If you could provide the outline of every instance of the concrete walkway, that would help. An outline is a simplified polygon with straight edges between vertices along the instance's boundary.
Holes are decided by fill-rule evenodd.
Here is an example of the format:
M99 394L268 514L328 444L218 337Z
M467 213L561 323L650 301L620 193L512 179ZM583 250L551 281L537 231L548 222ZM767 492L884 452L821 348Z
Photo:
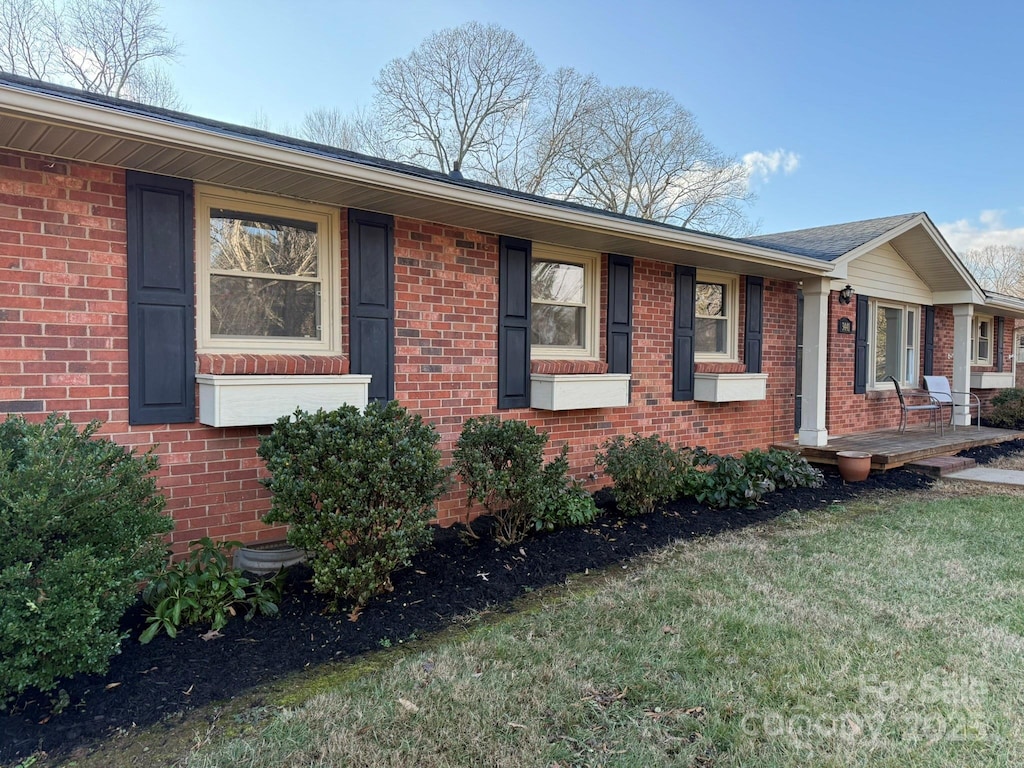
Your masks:
M979 466L961 470L943 475L943 479L965 480L986 483L1020 486L1024 486L1024 471L987 468L983 466Z

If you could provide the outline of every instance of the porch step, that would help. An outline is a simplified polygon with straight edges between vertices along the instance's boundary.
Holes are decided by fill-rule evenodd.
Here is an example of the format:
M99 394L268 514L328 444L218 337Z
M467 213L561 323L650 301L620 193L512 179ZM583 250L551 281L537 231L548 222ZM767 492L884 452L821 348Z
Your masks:
M976 463L974 459L949 455L923 458L905 465L907 469L933 477L941 477L962 470L974 467Z

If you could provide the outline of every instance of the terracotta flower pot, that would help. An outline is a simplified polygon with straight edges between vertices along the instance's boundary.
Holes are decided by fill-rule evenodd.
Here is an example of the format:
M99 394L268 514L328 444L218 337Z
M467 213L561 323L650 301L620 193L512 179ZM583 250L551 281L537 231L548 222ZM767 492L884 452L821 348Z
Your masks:
M870 470L872 453L857 451L841 451L836 454L839 474L845 482L859 482L864 480L868 477Z

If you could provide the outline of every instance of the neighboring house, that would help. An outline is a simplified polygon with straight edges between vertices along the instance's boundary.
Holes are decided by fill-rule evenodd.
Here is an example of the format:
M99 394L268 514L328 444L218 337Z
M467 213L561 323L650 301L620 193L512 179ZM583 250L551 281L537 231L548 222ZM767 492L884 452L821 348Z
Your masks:
M515 192L322 146L13 77L0 78L0 413L68 412L77 422L101 419L105 436L144 449L155 445L178 545L204 535L252 540L267 533L259 521L269 504L255 450L266 425L292 409L396 399L438 427L443 451L450 452L467 417L488 414L523 419L550 433L552 453L567 442L573 474L594 484L596 448L613 434L656 433L674 442L730 453L792 439L821 446L830 435L894 427L899 419L889 373L913 388L927 372L950 376L956 389L987 390L1012 385L1013 320L1024 317L1024 302L984 294L924 213L745 239L715 236ZM468 514L458 487L438 507L439 522L450 523ZM854 291L848 304L839 301L846 285Z

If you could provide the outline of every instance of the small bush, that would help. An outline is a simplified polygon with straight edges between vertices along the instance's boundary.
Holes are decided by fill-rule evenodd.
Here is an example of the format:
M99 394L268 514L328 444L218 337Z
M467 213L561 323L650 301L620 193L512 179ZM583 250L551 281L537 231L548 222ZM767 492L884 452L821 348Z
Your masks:
M454 453L453 462L456 471L468 487L468 501L481 503L495 519L495 539L505 545L520 541L532 531L589 522L598 514L588 493L568 479L567 447L563 447L560 456L545 466L543 456L548 437L523 421L515 420L502 421L492 415L468 419L464 425Z
M315 589L339 600L350 599L361 605L377 594L390 588L390 575L432 540L428 524L434 513L434 503L445 490L448 474L441 466L435 428L392 401L384 407L372 402L362 413L352 406L312 414L297 410L292 418L282 417L262 440L257 454L264 459L271 476L263 482L273 493L272 507L264 521L289 525L288 542L311 553Z
M1024 428L1024 389L1013 388L1000 391L992 398L991 407L986 415L986 422L994 427L1019 430Z
M237 613L236 605L246 608L245 620L251 620L256 614L277 615L283 574L252 583L240 570L229 565L230 550L242 544L235 541L215 542L208 537L190 543L191 550L187 559L171 565L152 575L143 591L143 599L153 612L147 619L148 626L140 636L140 642L148 643L162 630L173 639L182 626L209 622L211 630L219 630Z
M596 464L603 467L613 481L613 493L619 510L624 514L631 516L652 512L657 503L671 500L677 496L686 467L682 455L662 440L657 434L647 437L635 434L627 440L622 434L606 441L596 456Z
M561 454L542 469L542 480L538 502L534 511L534 523L537 530L553 530L559 528L587 525L597 517L598 511L592 496L578 481L572 480L568 477L568 446L563 446Z
M118 625L126 609L135 601L138 582L160 565L165 553L160 535L173 529L172 521L161 513L165 503L151 474L158 465L152 453L140 456L106 439L92 439L100 424L95 421L80 431L67 417L53 414L40 424L31 424L17 416L0 423L0 661L0 706L30 686L51 691L59 679L81 673L104 673L123 638Z
M703 466L709 469L689 473L685 492L701 503L717 509L754 507L764 494L783 488L818 487L823 483L822 474L796 453L778 449L763 450L755 449L744 453L742 457L716 456L701 449L694 450L694 466Z

